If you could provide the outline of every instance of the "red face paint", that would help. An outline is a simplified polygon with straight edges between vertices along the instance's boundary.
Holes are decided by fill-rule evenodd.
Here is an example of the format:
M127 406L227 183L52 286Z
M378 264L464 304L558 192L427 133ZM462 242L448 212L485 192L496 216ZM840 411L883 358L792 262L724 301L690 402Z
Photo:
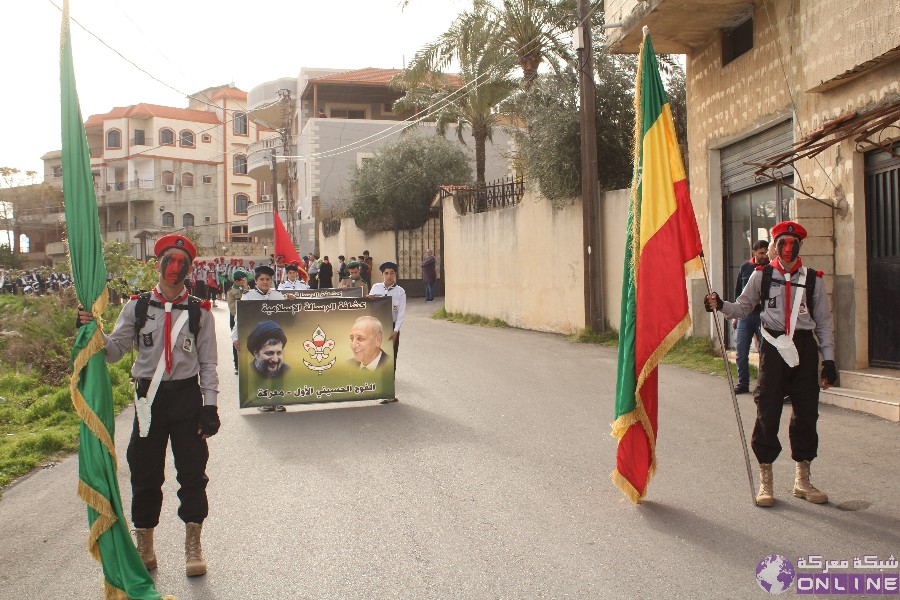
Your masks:
M163 256L160 262L160 266L164 281L170 285L177 285L181 283L187 275L190 263L187 257L181 251L175 251Z
M785 236L778 239L777 246L776 245L780 260L784 262L794 262L799 254L799 240L791 236Z

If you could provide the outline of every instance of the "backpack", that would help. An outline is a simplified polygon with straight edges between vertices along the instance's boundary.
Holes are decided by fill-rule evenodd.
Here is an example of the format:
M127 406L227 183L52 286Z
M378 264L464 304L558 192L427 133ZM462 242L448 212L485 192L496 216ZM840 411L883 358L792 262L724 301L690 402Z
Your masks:
M135 335L137 336L146 323L148 308L151 305L158 308L164 308L164 304L152 299L151 292L145 292L131 298L137 301L135 308ZM189 312L188 321L189 330L195 339L200 329L201 312L200 299L191 295L188 298L188 303L186 308ZM183 304L178 305L173 305L173 309L178 310L186 310Z
M814 310L814 293L816 285L816 280L823 276L823 272L807 267L807 277L805 285L791 284L806 288L806 303L809 314L812 315ZM771 263L757 268L762 270L762 278L760 292L761 306L763 301L769 299L769 296L774 268Z

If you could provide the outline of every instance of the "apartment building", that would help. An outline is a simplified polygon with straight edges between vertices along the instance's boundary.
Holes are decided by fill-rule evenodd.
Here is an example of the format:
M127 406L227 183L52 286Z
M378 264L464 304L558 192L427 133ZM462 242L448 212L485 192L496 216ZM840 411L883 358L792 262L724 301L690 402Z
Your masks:
M208 255L227 254L229 245L250 243L254 240L247 230L248 208L259 201L260 187L247 170L248 145L260 138L262 129L249 118L246 107L247 93L229 85L208 88L190 96L186 108L141 103L90 116L85 123L95 185L101 230L104 239L130 243L134 256L141 258L151 255L154 242L160 235L192 229L200 234L200 244ZM44 154L45 180L62 185L60 152Z
M266 127L288 129L291 135L272 135L249 146L250 174L262 181L272 180L271 155L284 156L284 140L288 140L292 161L278 161L277 181L283 182L285 177L292 177L292 199L288 202L279 183L279 202L282 220L291 217L294 225L294 240L302 253L315 251L317 243L316 234L318 220L342 215L350 203L349 175L353 166L359 166L382 147L398 139L410 123L402 123L414 115L394 111L393 104L404 94L390 87L391 80L401 70L374 68L347 70L316 68L302 68L297 78L284 78L255 86L249 93L248 107L253 118ZM510 175L511 138L498 127L487 145L486 179L490 181ZM249 218L250 235L271 236L272 209L271 204L259 206ZM435 135L434 123L423 122L416 125L412 132L422 135ZM469 154L474 173L474 140L467 131L462 148Z

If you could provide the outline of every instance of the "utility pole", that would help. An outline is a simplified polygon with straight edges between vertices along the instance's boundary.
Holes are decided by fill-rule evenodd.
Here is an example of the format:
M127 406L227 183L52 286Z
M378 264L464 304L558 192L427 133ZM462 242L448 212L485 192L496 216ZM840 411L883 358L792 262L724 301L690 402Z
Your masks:
M602 265L600 251L599 219L597 201L597 164L595 90L594 86L591 25L587 0L578 0L576 36L580 91L581 141L581 166L583 213L583 241L585 323L592 331L601 331L605 325L602 297Z
M296 246L294 242L296 223L296 214L294 204L295 163L293 159L285 159L285 174L283 186L285 201L287 229L292 243ZM280 132L282 143L282 156L294 156L293 137L292 133L293 111L294 106L291 100L291 92L287 89L283 89L278 92L280 96L282 109L282 125Z

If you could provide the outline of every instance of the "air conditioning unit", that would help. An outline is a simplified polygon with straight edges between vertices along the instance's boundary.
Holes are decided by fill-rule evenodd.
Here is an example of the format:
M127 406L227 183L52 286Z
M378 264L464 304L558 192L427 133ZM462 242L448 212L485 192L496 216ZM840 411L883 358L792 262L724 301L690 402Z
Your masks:
M165 188L166 188L166 192L175 192L176 186L174 185L166 185Z
M266 194L262 194L261 197L261 202L271 202L271 195Z

